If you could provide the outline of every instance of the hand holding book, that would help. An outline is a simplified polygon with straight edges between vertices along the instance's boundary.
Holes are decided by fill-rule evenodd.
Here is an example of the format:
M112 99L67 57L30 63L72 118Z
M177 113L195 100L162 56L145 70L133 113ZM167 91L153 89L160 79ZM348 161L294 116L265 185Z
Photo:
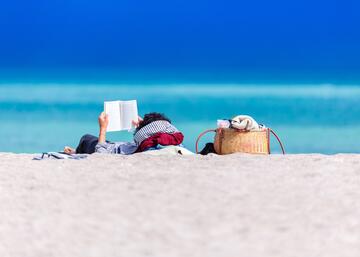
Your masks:
M109 119L107 114L104 113L106 112L103 112L99 115L98 120L100 128L100 130L105 129L105 132L109 123Z
M106 112L102 112L99 116L98 118L99 128L100 126L99 137L98 142L100 143L104 143L106 140L106 133L109 122L109 119L107 114L104 113Z
M138 127L140 123L143 119L142 119L139 115L137 120L133 120L132 123L132 124L136 129Z

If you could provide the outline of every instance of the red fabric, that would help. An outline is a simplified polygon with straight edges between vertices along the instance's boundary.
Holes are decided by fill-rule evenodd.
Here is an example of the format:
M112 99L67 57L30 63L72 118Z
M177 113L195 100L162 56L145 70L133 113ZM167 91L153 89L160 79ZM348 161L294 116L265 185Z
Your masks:
M173 145L178 145L182 143L184 137L182 133L181 132L177 132L172 134L166 133L158 133L144 140L140 145L137 150L137 152L141 152L151 147L157 146L159 144L164 146Z

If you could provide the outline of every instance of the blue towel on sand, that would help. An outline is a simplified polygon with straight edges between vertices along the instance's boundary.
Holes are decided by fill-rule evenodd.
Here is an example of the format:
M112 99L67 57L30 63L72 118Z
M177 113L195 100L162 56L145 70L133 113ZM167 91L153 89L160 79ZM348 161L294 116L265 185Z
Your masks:
M86 158L87 158L88 154L69 154L62 152L45 152L40 156L34 157L33 160L53 159L69 159L80 160Z

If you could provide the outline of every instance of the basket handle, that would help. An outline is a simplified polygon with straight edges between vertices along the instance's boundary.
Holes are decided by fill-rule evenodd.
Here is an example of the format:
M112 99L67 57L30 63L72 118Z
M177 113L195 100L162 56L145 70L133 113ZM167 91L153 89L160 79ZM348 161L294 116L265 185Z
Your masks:
M216 129L210 129L208 130L207 130L201 133L198 137L196 141L196 154L197 154L199 153L198 148L198 144L201 138L201 137L210 132L216 132Z
M269 130L275 137L279 143L280 146L282 151L283 155L285 155L285 150L283 145L280 139L277 135L273 130L269 128Z

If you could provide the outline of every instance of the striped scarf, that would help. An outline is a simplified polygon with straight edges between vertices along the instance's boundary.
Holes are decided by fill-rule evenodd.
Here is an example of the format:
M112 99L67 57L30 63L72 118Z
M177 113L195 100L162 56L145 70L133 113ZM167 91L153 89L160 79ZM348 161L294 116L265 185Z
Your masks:
M152 136L158 133L166 133L171 134L179 132L177 128L167 121L163 120L158 120L148 124L135 133L134 138L135 143L139 146L143 141Z

